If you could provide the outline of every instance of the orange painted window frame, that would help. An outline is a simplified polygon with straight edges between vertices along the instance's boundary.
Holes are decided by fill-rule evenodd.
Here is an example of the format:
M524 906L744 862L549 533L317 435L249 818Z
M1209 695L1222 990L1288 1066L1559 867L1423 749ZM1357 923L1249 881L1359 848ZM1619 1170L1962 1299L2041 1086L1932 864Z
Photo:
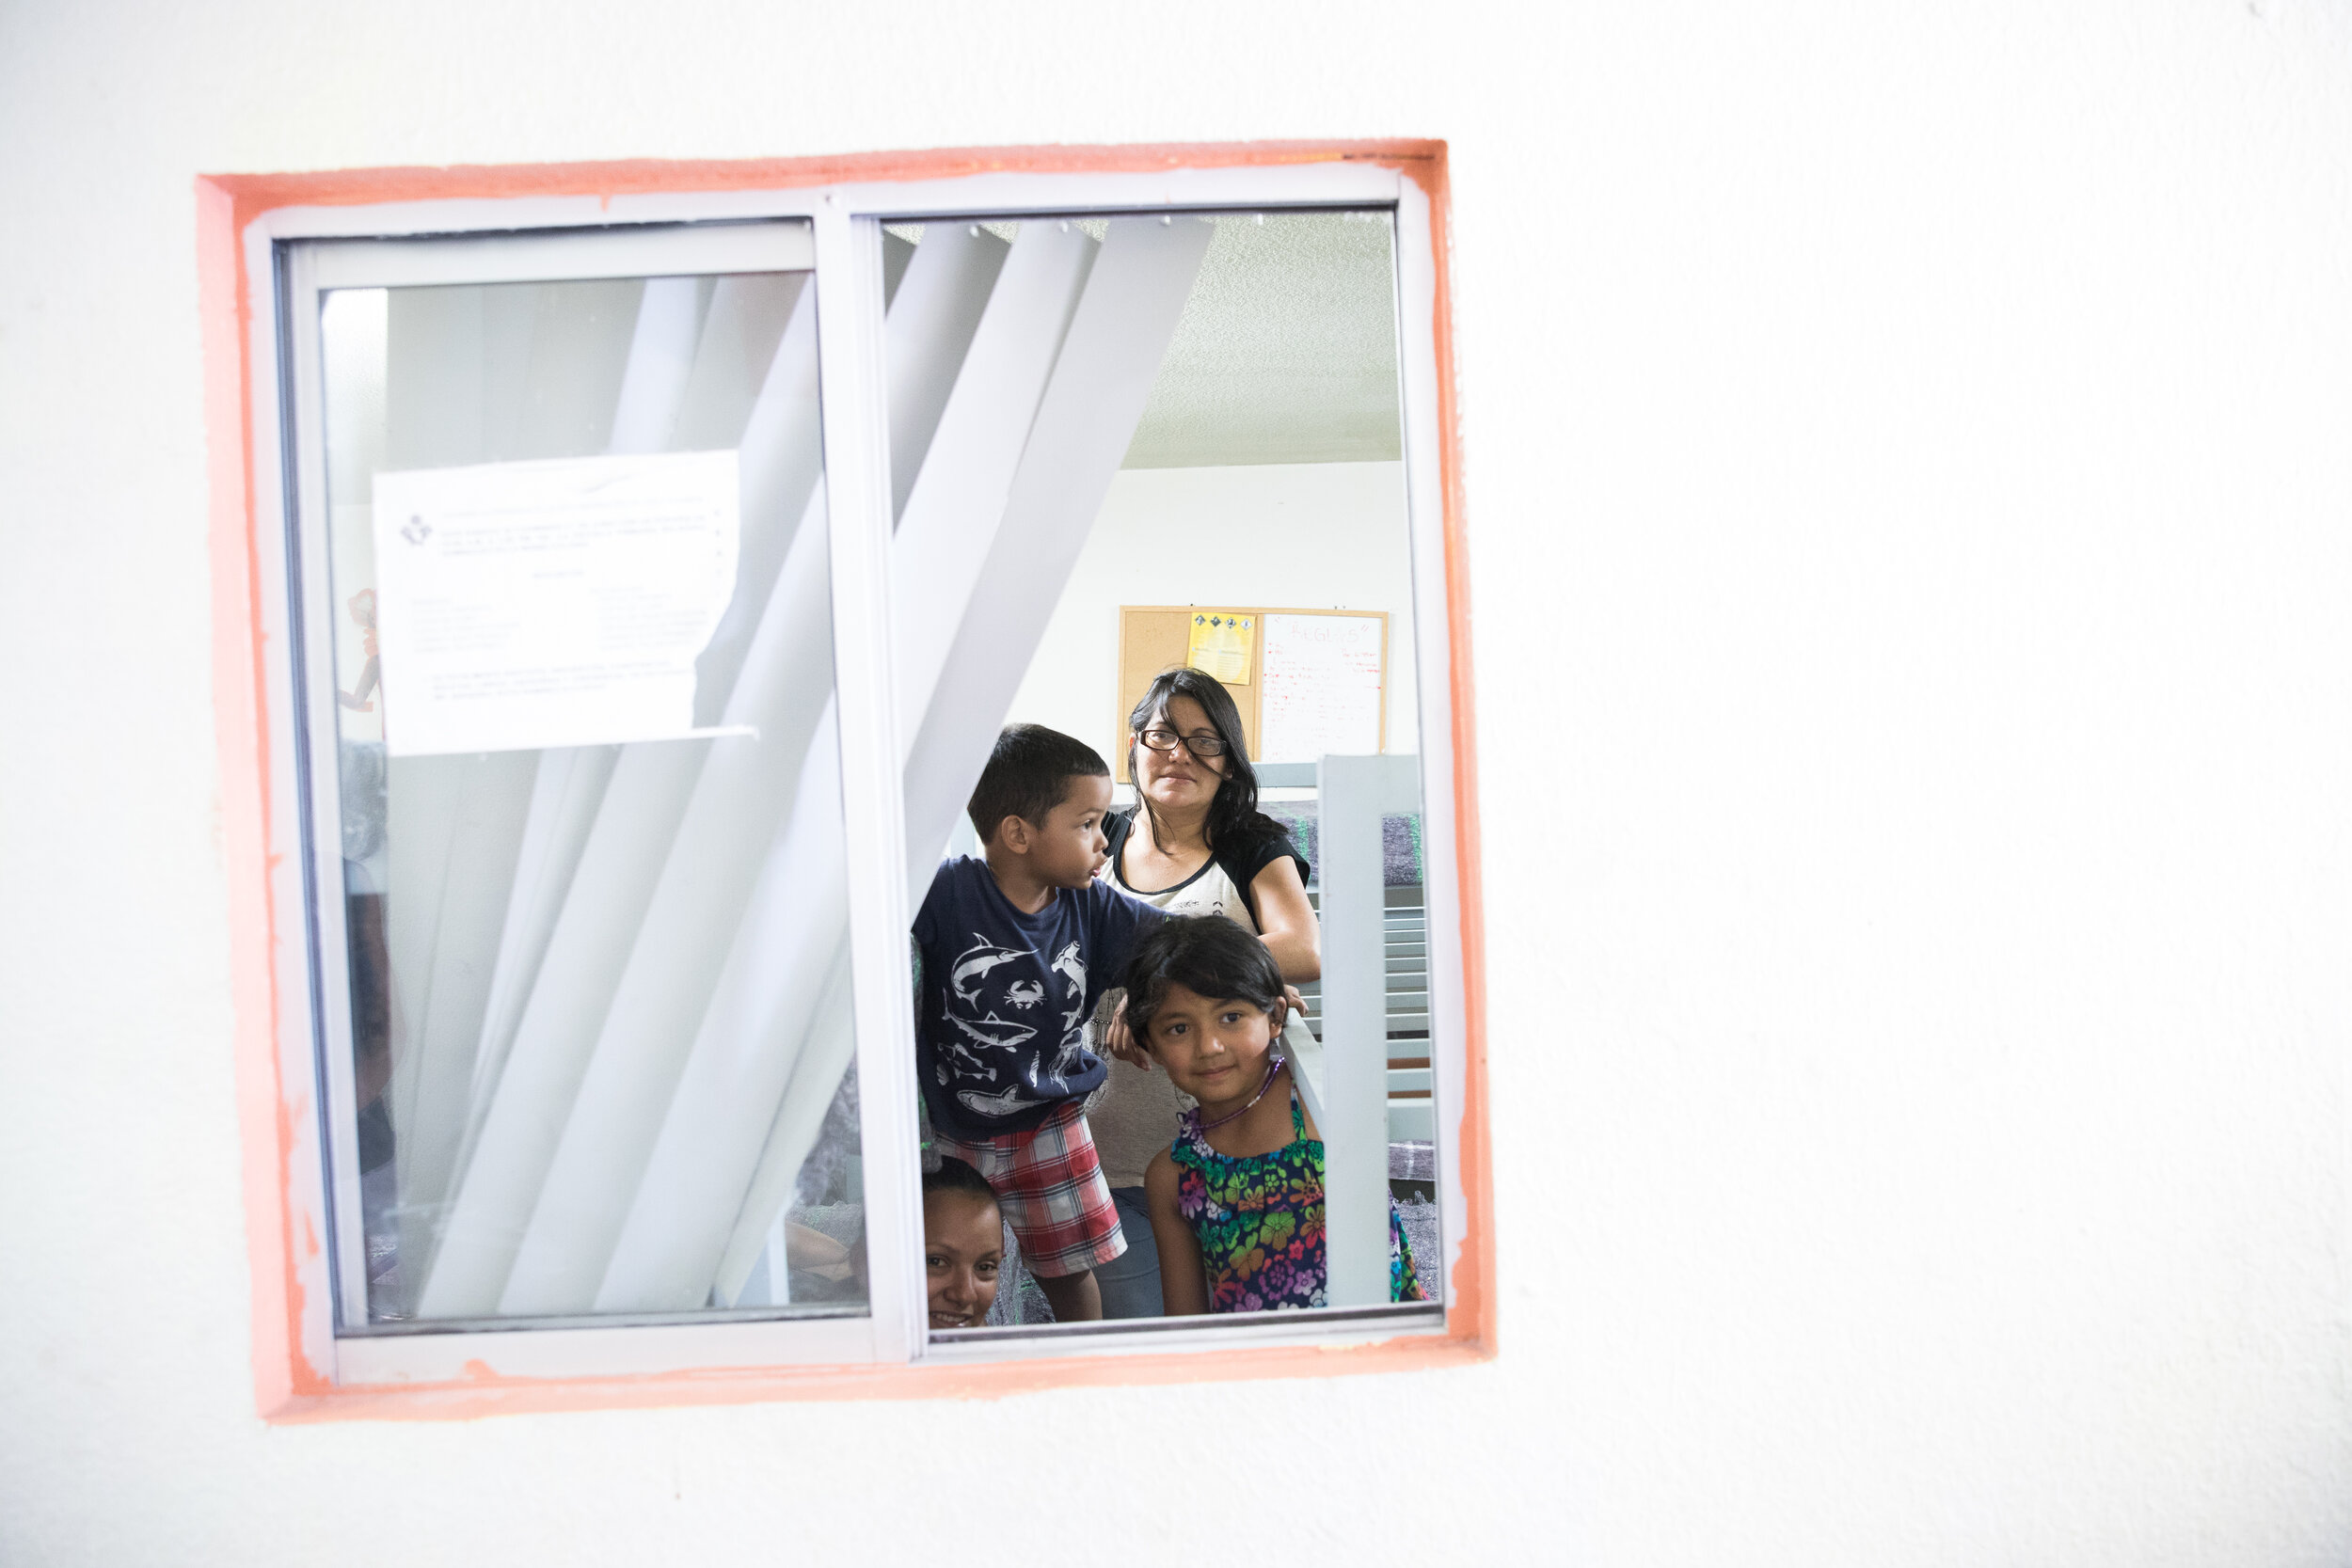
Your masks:
M1487 1113L1483 914L1466 531L1450 319L1448 152L1442 141L1386 140L961 150L775 160L624 162L199 176L196 182L212 573L213 667L238 1099L250 1265L253 1367L258 1411L273 1422L347 1418L464 1418L497 1413L748 1402L807 1398L983 1398L1050 1388L1406 1370L1482 1361L1496 1354L1495 1256ZM247 277L244 235L254 220L278 209L431 200L783 189L852 182L933 181L984 173L1133 173L1319 163L1366 163L1393 169L1418 186L1429 201L1439 477L1450 646L1454 779L1465 1017L1464 1103L1456 1151L1467 1225L1453 1275L1446 1330L1343 1348L1305 1342L1202 1354L1050 1354L982 1363L717 1369L644 1375L532 1379L487 1372L447 1384L340 1386L304 1351L305 1299L296 1259L318 1253L326 1239L295 1230L294 1127L315 1108L288 1102L278 1071L278 945L300 940L306 911L277 908L269 870L293 847L270 842L270 708L259 597L262 556L256 500L250 319L271 300L270 279Z

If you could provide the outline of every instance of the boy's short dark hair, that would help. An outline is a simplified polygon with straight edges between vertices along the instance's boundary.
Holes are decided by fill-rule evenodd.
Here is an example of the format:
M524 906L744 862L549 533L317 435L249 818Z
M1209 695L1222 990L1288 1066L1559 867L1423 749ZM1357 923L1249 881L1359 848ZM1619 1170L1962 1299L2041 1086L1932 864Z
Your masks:
M1071 778L1081 776L1108 777L1109 769L1102 756L1086 743L1040 724L1012 724L1003 728L966 810L979 839L986 844L1006 816L1018 816L1033 824L1041 823L1068 796Z
M1149 1044L1149 1026L1170 985L1180 985L1211 1000L1240 1000L1269 1011L1284 999L1284 983L1271 952L1259 938L1224 915L1168 917L1145 935L1135 949L1124 975L1126 1023L1138 1040Z

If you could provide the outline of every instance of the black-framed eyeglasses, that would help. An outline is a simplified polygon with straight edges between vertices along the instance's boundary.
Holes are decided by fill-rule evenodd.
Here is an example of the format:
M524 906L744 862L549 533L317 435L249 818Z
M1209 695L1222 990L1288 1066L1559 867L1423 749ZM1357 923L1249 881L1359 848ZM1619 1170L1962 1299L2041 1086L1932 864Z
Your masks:
M1227 742L1216 736L1181 736L1173 730L1162 727L1152 727L1139 732L1137 738L1149 749L1161 752L1172 752L1180 742L1194 757L1204 759L1220 756L1228 751Z

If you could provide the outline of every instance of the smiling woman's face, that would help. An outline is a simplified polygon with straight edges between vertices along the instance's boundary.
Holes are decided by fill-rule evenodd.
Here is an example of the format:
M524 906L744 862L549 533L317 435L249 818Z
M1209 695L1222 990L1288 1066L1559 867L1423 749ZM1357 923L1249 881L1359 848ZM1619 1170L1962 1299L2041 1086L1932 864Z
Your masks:
M1172 751L1158 752L1131 737L1138 790L1161 809L1204 809L1216 795L1229 766L1227 756L1197 757L1181 742ZM1174 695L1152 727L1168 729L1182 736L1216 740L1219 736L1201 705L1190 696Z
M995 1202L976 1193L945 1188L924 1196L925 1243L930 1324L933 1329L978 1326L985 1319L995 1295L1002 1257L1001 1216Z

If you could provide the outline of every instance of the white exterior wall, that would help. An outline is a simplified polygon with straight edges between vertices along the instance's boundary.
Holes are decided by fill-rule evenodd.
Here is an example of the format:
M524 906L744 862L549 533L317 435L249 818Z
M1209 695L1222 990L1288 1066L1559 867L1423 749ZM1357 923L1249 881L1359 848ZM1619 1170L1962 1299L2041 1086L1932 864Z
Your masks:
M1120 609L1128 605L1184 605L1377 610L1389 612L1387 747L1397 752L1416 752L1418 713L1413 692L1411 581L1403 465L1376 462L1125 469L1119 473L1013 704L1010 718L1060 729L1103 751L1117 772L1124 721L1117 729Z
M2321 1564L2352 1559L2352 1283L2345 1265L2352 889L2352 23L2322 0L1448 8L693 5L19 4L0 24L0 1559L14 1563L853 1562L1570 1561L1581 1564ZM1502 1356L1449 1373L1033 1395L995 1403L848 1402L270 1428L255 1418L215 779L194 223L196 172L980 145L1395 135L1450 138L1489 917Z

